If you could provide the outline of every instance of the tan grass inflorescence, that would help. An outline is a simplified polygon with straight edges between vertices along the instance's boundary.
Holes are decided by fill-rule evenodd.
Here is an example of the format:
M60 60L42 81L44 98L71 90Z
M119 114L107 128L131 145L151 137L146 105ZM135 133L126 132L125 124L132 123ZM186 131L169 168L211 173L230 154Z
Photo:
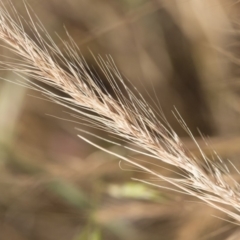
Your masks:
M42 92L49 99L70 109L75 112L76 116L90 125L123 140L127 143L125 147L132 151L142 154L161 162L177 167L180 173L178 178L170 178L131 159L113 152L110 153L157 178L171 184L173 190L193 196L226 213L240 223L240 185L228 175L231 180L231 185L226 180L228 169L220 159L221 167L209 160L199 148L204 162L199 161L185 151L178 136L171 128L161 112L155 113L136 90L131 90L124 82L113 61L109 56L105 62L101 57L96 59L101 70L105 75L114 91L115 98L108 94L100 80L94 77L83 58L79 56L79 51L69 36L69 43L64 43L67 52L62 52L53 41L39 21L35 24L31 16L34 15L29 13L30 24L35 41L25 32L21 18L10 3L11 15L1 0L0 7L0 37L5 47L11 50L19 58L9 59L1 63L2 69L10 69L26 80L23 85ZM37 84L33 80L39 81L57 89L66 94L66 97L58 95ZM107 152L109 151L91 142L80 134L82 139ZM190 135L194 139L183 120L178 116L180 122ZM43 39L40 35L44 35L48 39ZM27 12L30 8L26 6ZM122 90L127 94L122 94ZM122 87L120 90L119 83Z

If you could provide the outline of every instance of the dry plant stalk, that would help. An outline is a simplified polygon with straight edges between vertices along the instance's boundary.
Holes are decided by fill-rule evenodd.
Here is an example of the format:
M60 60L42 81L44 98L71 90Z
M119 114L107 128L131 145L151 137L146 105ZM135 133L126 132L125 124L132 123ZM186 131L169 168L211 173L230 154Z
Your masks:
M148 173L160 180L171 183L172 189L195 197L215 208L227 214L240 224L240 186L228 173L228 177L233 181L229 184L226 180L228 169L219 158L220 167L208 159L200 149L204 164L186 153L177 135L168 124L162 113L154 113L139 93L131 91L124 82L114 63L109 56L106 63L100 56L96 61L109 82L116 95L116 99L106 92L100 80L94 77L83 58L79 56L79 52L71 37L68 44L64 42L66 53L61 52L39 21L35 24L32 18L33 14L29 14L29 7L25 7L29 16L31 29L36 41L32 40L25 32L21 18L9 1L12 16L1 0L0 7L0 37L6 47L19 57L1 62L2 69L11 69L27 81L21 84L39 91L53 101L70 109L76 113L76 117L88 121L90 126L100 129L126 141L131 147L124 146L133 151L176 167L182 172L179 178L169 178L133 160L109 151L97 145L80 135L79 137L102 150L110 153L131 164L139 169ZM31 80L37 80L53 87L65 93L68 97L63 97L53 93L36 84ZM195 141L183 120L178 116L180 122L192 138ZM117 80L125 88L126 96L121 93ZM42 39L41 34L45 35L47 40ZM155 186L162 187L160 184Z

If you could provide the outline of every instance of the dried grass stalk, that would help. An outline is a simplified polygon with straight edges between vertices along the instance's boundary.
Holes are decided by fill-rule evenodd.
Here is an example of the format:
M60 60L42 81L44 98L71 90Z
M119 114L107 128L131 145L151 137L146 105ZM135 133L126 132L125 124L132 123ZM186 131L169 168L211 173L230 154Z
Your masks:
M131 150L176 167L180 170L179 178L169 178L133 160L109 151L95 144L79 134L80 138L101 149L112 154L159 179L172 184L172 189L195 197L229 215L236 221L240 223L240 195L239 191L240 186L229 174L228 178L232 180L231 185L225 180L228 169L220 159L221 166L219 166L210 161L199 148L203 158L204 164L186 153L177 134L172 130L161 112L157 114L151 109L139 93L135 93L125 84L121 75L110 57L105 61L100 57L96 60L109 82L116 95L116 100L105 91L101 81L94 77L83 58L79 56L79 51L70 37L69 43L64 43L67 52L62 53L45 30L38 20L36 24L32 19L33 14L29 14L31 30L36 40L34 41L26 34L20 17L10 2L11 15L1 0L0 7L0 37L6 47L20 58L6 60L0 63L3 69L9 69L26 78L26 86L42 92L53 101L75 111L78 118L89 121L90 126L100 129L124 140L133 147L125 147ZM53 87L67 94L67 97L62 97L47 90L31 81L37 80ZM180 122L195 142L193 137L182 119L178 116ZM123 95L117 82L121 83L125 90L127 96ZM42 33L47 37L46 41L41 37ZM26 7L27 12L30 7Z

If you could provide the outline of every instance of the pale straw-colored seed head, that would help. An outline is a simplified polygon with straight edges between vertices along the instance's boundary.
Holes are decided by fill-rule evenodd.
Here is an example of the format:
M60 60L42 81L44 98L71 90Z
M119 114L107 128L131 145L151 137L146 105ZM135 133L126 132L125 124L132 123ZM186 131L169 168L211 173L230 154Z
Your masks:
M107 62L100 57L96 58L100 68L105 75L115 93L116 99L102 90L102 83L94 78L83 58L79 56L77 47L70 38L70 43L65 43L66 53L61 52L44 28L40 22L34 23L29 12L30 25L37 41L33 41L25 32L20 18L9 1L10 6L15 16L14 20L1 0L0 7L0 37L5 47L11 50L18 58L0 63L3 69L11 69L27 81L19 83L42 92L47 97L53 101L72 110L77 118L85 121L88 125L102 130L127 142L125 148L156 160L158 164L165 163L179 168L178 178L170 178L163 175L153 168L147 167L142 163L107 150L90 141L81 135L79 137L102 150L114 155L158 179L171 184L171 189L193 196L226 213L239 223L240 219L240 186L233 178L230 185L226 180L228 169L221 161L221 167L208 159L200 149L204 163L200 162L192 156L186 153L177 135L171 128L161 112L155 113L136 90L132 91L124 82L111 57L107 57ZM53 93L37 84L36 80L51 86L67 94L68 97L63 97ZM177 116L179 121L188 132L191 138L196 141L179 115ZM127 95L123 95L120 90L119 83L123 86ZM154 183L148 183L160 187L165 187ZM42 39L41 34L45 35L47 40ZM95 136L104 140L114 142L101 137Z

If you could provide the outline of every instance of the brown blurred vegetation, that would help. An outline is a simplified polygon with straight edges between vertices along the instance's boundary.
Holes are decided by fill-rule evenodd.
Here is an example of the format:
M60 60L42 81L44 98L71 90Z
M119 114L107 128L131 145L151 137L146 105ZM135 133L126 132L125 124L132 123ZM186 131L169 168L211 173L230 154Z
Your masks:
M0 88L0 240L7 240L108 240L115 239L148 240L160 239L173 240L239 239L240 236L236 225L221 220L228 217L195 200L185 196L132 181L131 177L147 179L147 175L137 172L120 170L117 159L91 147L77 137L79 125L62 119L70 118L63 108L38 98L40 94L5 81L0 81ZM211 148L215 149L223 157L223 161L229 158L239 167L240 120L239 89L239 28L240 6L239 1L219 0L74 0L27 0L59 47L63 45L55 32L63 39L67 39L64 26L78 45L90 68L98 74L111 92L103 76L99 71L89 49L96 55L111 55L122 74L133 83L153 107L160 102L163 111L174 130L181 136L188 149L198 156L199 152L171 113L175 106L207 154L211 155ZM27 18L24 4L18 0L11 0L19 13ZM17 82L17 77L10 72L1 72L2 77ZM210 149L199 136L198 128L208 138ZM105 145L106 148L113 149L124 155L128 153L114 146ZM6 49L1 48L1 54L9 55ZM31 34L26 24L26 31ZM129 170L129 165L122 168Z

